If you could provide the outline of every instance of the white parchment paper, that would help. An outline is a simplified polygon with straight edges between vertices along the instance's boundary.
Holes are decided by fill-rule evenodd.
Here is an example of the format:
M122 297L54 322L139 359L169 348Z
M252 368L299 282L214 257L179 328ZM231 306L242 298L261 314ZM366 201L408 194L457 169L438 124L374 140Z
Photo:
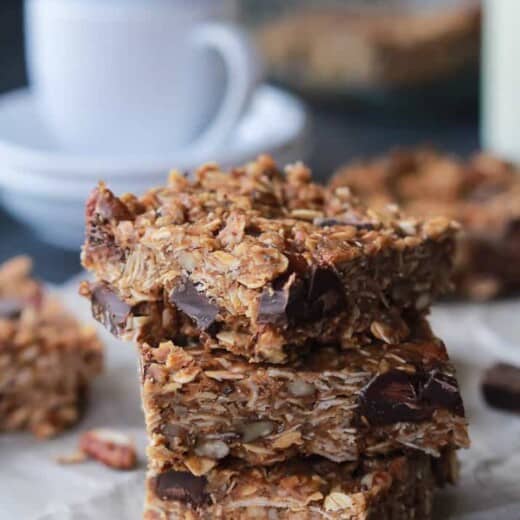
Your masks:
M27 434L0 435L0 520L89 520L140 519L142 510L145 459L144 454L145 439L137 376L137 359L132 348L113 339L100 328L100 333L106 341L107 355L105 374L94 383L87 413L83 421L71 431L51 441L37 441ZM480 397L479 382L483 369L498 359L520 362L520 301L484 305L466 305L446 304L435 309L432 318L434 329L446 342L457 368L470 424L472 448L461 453L462 473L459 486L448 488L438 493L435 517L439 520L520 520L520 417L495 411L485 405ZM55 457L75 451L79 434L92 427L114 428L133 436L139 448L140 465L136 471L116 472L94 462L63 466L56 463ZM73 281L58 291L82 320L91 320L88 305L77 294L77 281Z

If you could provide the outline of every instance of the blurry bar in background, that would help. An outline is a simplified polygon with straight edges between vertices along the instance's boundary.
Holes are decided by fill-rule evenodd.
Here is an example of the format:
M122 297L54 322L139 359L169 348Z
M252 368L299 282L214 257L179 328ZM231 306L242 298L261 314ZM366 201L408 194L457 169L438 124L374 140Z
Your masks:
M291 2L275 0L263 1L261 7L255 2L245 0L243 4L245 20L254 30L266 60L271 78L315 99L351 99L357 101L410 103L410 94L422 102L426 96L444 103L459 104L476 97L478 90L478 66L480 46L480 4L477 0L441 1L409 1L365 2L348 0Z

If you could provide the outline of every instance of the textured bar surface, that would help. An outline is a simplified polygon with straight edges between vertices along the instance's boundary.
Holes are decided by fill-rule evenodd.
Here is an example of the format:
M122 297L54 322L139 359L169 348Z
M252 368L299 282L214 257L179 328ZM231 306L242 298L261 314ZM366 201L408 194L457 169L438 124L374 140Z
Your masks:
M288 365L251 364L224 351L211 351L188 343L179 348L169 341L155 348L144 345L140 347L143 382L143 401L150 444L148 450L151 468L160 472L170 467L203 475L219 461L231 455L254 465L267 465L299 455L320 455L336 462L355 460L365 454L373 456L409 447L437 455L445 447L464 447L468 445L467 429L463 407L454 372L442 342L434 337L424 321L412 329L412 341L391 347L380 342L347 351L332 347L311 349L309 354Z
M380 208L390 203L398 203L405 213L422 218L432 215L445 215L462 223L465 232L460 235L456 266L456 280L459 292L476 299L486 299L507 291L520 289L520 173L517 167L486 154L475 155L466 162L430 149L398 150L385 157L348 165L339 170L331 182L332 187L348 186L371 207Z
M78 420L84 405L89 383L101 371L103 356L102 347L93 329L81 326L72 317L68 316L61 306L44 293L39 283L30 278L31 262L27 257L18 257L0 266L0 431L27 429L39 437L49 437L55 435Z
M213 471L205 477L195 477L187 473L168 472L158 475L150 473L147 480L147 495L144 518L148 520L249 520L425 520L430 519L435 488L456 479L458 466L454 453L450 451L437 460L420 453L408 457L397 455L392 457L340 464L317 458L300 459L266 468L250 468L233 463Z
M449 288L456 225L444 218L433 218L426 221L402 220L396 210L378 213L365 209L345 188L327 189L311 182L309 170L301 164L288 166L283 175L268 156L226 173L211 163L200 168L192 182L174 171L167 186L151 190L139 199L129 194L117 199L102 183L86 202L87 233L82 263L97 276L99 283L83 287L83 294L91 298L94 315L117 335L136 337L145 326L149 341L154 343L186 333L186 328L198 328L213 347L223 348L252 360L284 363L314 340L342 342L346 346L365 340L362 334L376 335L382 322L400 322L403 310L425 313L436 296ZM404 340L403 331L396 337L383 337L390 342Z

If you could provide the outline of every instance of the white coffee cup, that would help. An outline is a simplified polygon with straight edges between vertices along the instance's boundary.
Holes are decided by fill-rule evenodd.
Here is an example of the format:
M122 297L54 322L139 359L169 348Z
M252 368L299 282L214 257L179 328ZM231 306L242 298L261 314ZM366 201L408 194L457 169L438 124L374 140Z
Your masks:
M26 46L29 79L43 116L49 127L62 144L72 151L113 155L143 155L191 150L207 153L224 143L245 108L259 79L258 58L247 36L230 22L233 5L224 0L26 0Z

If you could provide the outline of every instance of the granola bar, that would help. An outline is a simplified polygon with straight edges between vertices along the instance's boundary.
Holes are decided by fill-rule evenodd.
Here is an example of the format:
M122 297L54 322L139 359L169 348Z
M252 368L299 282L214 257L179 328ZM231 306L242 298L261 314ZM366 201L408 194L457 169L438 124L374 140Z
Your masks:
M405 213L422 218L434 215L445 215L460 222L465 230L460 236L456 265L456 282L459 294L475 299L485 299L520 288L520 170L513 165L487 154L479 153L465 162L454 157L425 148L405 150L397 150L384 157L349 165L341 168L331 182L331 187L349 186L353 192L373 207L380 208L389 203L398 203Z
M455 480L457 476L457 461L453 452L446 452L439 461L423 454L415 454L409 457L395 455L391 457L338 464L319 458L299 459L265 468L251 468L235 462L214 470L204 477L196 477L188 473L169 471L158 474L150 472L147 479L147 494L144 518L148 520L211 520L215 519L238 520L289 520L427 520L431 518L433 496L436 487Z
M409 87L455 76L459 72L477 65L480 46L480 9L477 5L463 7L434 9L395 9L395 4L391 10L349 9L344 7L328 8L300 8L283 16L279 14L271 21L261 26L258 32L258 41L272 75L300 89L304 86L318 92L340 91L344 89Z
M83 293L91 299L94 315L116 334L133 338L145 329L152 344L190 333L190 328L198 330L213 348L223 348L254 361L285 363L314 339L323 342L340 341L347 347L359 341L359 334L374 334L378 321L399 320L403 311L426 312L435 297L449 288L456 225L447 219L403 220L396 211L377 213L366 209L345 188L327 189L311 182L310 171L300 163L287 167L283 176L269 156L243 166L224 173L214 163L200 167L192 181L173 171L166 186L149 191L139 199L129 194L118 198L101 183L87 201L87 234L82 257L84 266L95 273L99 283L83 287Z
M80 326L72 317L68 316L60 305L44 293L40 284L30 277L31 263L27 257L17 257L0 266L0 431L27 429L39 437L49 437L55 435L78 420L83 407L89 383L102 369L102 347L92 329Z
M408 342L393 346L380 342L347 351L330 346L310 350L308 355L286 365L252 364L224 351L207 351L196 342L179 347L168 341L155 348L143 344L140 348L143 388L142 394L149 439L148 455L151 468L158 471L170 468L199 475L207 473L220 461L230 456L254 465L268 465L297 456L319 455L336 462L356 460L363 455L376 456L411 447L437 456L444 447L466 447L468 443L466 419L454 372L442 342L433 336L425 322L416 325Z

